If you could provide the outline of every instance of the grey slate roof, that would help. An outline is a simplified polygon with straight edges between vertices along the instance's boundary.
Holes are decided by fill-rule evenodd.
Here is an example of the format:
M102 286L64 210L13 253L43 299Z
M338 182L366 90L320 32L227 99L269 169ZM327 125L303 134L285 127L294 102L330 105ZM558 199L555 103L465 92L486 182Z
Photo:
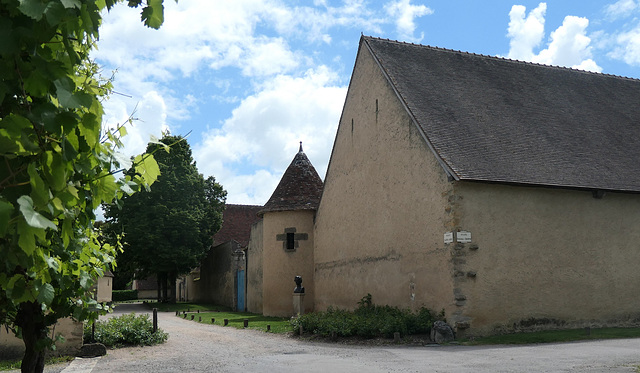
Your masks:
M303 151L301 144L300 149L288 167L275 190L270 198L258 215L262 216L265 212L284 211L309 210L317 210L322 193L323 187L323 183L317 172Z
M511 60L363 36L359 47L369 49L419 128L428 144L445 169L456 180L494 182L633 192L640 192L640 80Z

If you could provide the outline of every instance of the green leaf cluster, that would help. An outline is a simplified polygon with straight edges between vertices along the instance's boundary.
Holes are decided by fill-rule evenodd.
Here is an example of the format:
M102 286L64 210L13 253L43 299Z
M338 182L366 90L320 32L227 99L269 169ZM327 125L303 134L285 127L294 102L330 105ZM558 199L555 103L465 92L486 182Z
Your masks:
M104 242L93 225L95 218L94 210L102 204L147 187L157 179L159 171L153 157L148 155L135 159L134 172L118 181L113 173L125 165L117 151L121 144L122 130L108 131L102 127L102 102L110 93L111 81L100 78L99 67L88 57L98 38L102 11L115 5L118 0L0 0L0 139L0 324L5 324L25 340L26 350L23 371L41 370L43 348L51 346L48 329L58 318L70 316L80 320L95 317L95 311L105 309L94 301L90 291L96 279L112 266L118 247ZM142 19L148 26L158 28L162 22L162 0L150 0L145 2L129 2L129 6L143 6Z
M171 291L176 276L186 273L198 265L211 247L213 234L218 231L221 226L226 193L220 184L212 177L205 179L198 171L188 142L183 137L167 135L159 141L149 143L146 152L155 156L161 174L151 190L123 197L124 205L113 204L106 207L105 215L116 231L124 235L124 247L123 260L140 279L155 274L159 279L165 291L163 297L174 300ZM158 151L170 146L170 152Z

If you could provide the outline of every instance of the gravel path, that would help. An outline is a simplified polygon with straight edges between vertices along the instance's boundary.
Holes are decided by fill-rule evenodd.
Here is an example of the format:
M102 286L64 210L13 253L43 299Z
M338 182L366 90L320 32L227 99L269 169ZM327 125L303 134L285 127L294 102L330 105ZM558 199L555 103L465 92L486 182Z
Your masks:
M125 372L148 373L179 372L281 372L285 373L324 372L338 373L345 372L564 372L597 373L603 372L633 373L640 364L640 339L610 340L568 343L519 346L452 346L430 347L404 346L357 346L303 341L293 338L251 330L242 330L198 323L178 317L173 313L158 313L159 327L169 333L169 340L162 345L109 350L107 356L91 359L77 359L71 364L59 364L45 368L46 373L80 373ZM125 313L151 313L143 305L128 304L118 306L110 317Z
M635 366L640 365L640 339L615 340L521 346L486 346L478 347L456 346L432 347L398 346L359 346L300 341L294 338L251 330L242 330L202 324L176 317L174 313L159 313L159 326L170 334L169 340L163 345L140 348L125 348L109 351L108 355L99 359L91 372L125 372L148 373L173 372L367 372L590 372L636 372ZM150 312L138 305L121 305L116 309L116 313L137 312Z

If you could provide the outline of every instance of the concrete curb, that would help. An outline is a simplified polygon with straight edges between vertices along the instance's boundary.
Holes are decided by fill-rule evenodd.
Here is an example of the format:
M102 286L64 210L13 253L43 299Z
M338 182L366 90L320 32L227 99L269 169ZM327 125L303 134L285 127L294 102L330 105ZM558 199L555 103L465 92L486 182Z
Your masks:
M77 357L72 361L70 365L65 368L61 373L90 373L93 369L97 363L100 357L92 358L81 358Z

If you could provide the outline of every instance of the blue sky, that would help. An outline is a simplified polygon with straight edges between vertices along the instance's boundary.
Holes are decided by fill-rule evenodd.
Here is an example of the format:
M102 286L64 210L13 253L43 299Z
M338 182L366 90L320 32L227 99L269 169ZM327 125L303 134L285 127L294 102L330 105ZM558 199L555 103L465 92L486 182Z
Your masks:
M404 0L375 1L357 0L335 1L236 0L230 1L195 0L165 1L165 25L157 31L144 28L139 21L139 12L120 5L105 15L98 49L94 56L103 67L105 76L115 69L115 92L105 104L105 120L108 127L125 122L131 114L138 119L128 130L125 152L130 155L143 152L151 135L159 137L167 128L173 134L187 134L199 171L206 176L213 175L228 190L228 203L265 204L302 141L305 152L320 174L324 178L361 34L495 56L584 69L609 74L640 78L640 0L605 1L601 0L508 1Z

